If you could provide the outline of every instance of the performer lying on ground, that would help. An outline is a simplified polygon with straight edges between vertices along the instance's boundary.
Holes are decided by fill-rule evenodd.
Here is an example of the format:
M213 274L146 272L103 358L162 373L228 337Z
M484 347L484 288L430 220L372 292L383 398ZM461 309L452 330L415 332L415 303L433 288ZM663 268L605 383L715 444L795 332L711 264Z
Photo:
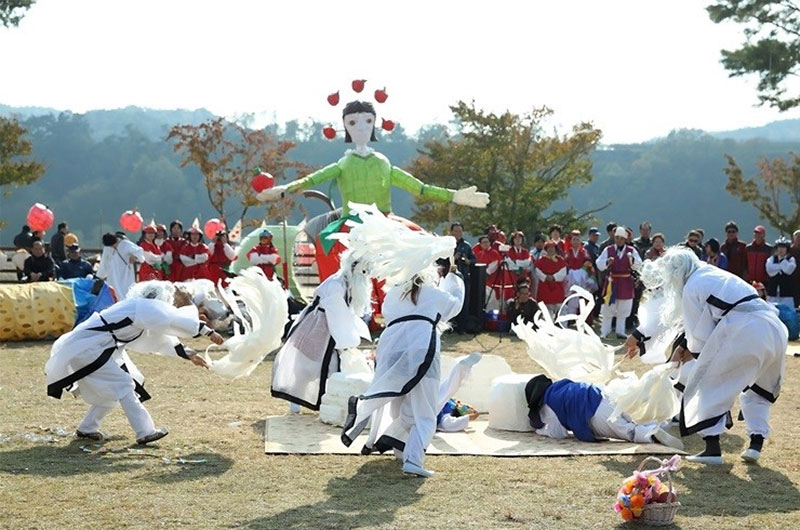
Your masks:
M681 440L669 434L656 423L638 425L623 413L614 419L615 404L605 397L599 387L585 383L575 382L568 379L553 381L544 375L538 375L529 381L525 389L526 399L528 403L530 424L539 435L557 439L567 438L570 432L581 441L594 442L604 438L613 438L638 443L659 443L678 449L684 449Z
M325 392L327 377L340 370L340 350L358 347L362 338L370 341L370 333L362 317L370 311L371 281L364 264L354 260L350 250L343 254L341 269L316 288L312 303L304 308L290 330L286 341L276 356L273 369L271 396L289 401L292 412L299 412L301 405L315 411L319 409L322 397Z
M686 459L707 464L722 464L719 437L725 429L726 418L738 394L750 441L749 448L741 454L745 461L754 462L759 459L764 439L769 436L769 412L779 393L784 370L788 336L775 307L759 298L755 289L740 278L718 268L702 263L691 251L673 248L657 261L646 263L641 276L647 288L663 290L663 302L660 313L663 327L685 331L685 347L698 361L686 380L679 419L682 436L700 432L706 443L705 451ZM628 356L633 358L650 336L638 329L626 342Z
M181 344L177 337L207 336L216 344L222 344L223 338L200 321L197 310L186 293L166 282L144 282L131 289L131 297L93 315L70 332L60 337L53 345L50 358L45 366L48 396L60 399L65 390L81 396L91 407L75 433L78 437L99 441L105 439L99 428L104 417L120 403L135 433L138 444L146 444L168 435L167 429L156 429L151 416L141 403L151 397L144 388L144 378L125 352L127 348L184 358L199 366L207 366L203 359Z

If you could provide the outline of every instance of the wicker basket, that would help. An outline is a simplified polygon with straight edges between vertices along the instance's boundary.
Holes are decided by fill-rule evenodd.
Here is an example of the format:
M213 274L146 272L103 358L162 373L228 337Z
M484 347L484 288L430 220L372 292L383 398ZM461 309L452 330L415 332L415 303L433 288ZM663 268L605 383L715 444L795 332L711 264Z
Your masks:
M638 522L653 526L667 526L672 524L678 509L681 506L673 487L670 472L666 471L669 487L669 492L675 495L675 502L659 503L649 503L644 506L641 516L634 520ZM644 464L649 460L653 460L661 467L661 461L657 458L651 456L644 459L638 467L638 471L642 471Z

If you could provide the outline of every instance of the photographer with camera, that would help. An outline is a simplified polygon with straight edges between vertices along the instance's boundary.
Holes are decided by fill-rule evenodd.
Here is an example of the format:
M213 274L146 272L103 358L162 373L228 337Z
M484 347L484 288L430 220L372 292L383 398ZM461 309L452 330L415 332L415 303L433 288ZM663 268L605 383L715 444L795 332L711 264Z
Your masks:
M227 269L236 257L233 247L229 244L227 231L223 230L217 232L211 242L212 255L208 266L210 278L216 285L220 280L224 286L227 286L227 280L228 276Z

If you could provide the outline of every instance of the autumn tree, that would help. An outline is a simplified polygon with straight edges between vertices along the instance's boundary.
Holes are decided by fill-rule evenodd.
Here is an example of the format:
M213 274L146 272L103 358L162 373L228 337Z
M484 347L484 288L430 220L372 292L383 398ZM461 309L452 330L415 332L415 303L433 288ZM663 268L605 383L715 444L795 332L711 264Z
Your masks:
M198 125L177 125L170 130L166 141L173 141L173 150L182 154L181 167L192 164L198 167L203 177L208 199L221 218L234 224L238 220L243 220L250 208L261 204L257 200L250 184L254 169L259 168L273 175L277 181L283 180L291 170L298 171L307 169L304 164L290 160L287 153L297 145L290 141L280 141L268 130L254 130L218 117ZM268 217L275 219L283 217L290 204L285 202L270 205L267 213ZM235 215L229 215L232 208L239 208Z
M418 200L414 220L432 228L449 219L460 219L468 230L482 230L485 226L495 223L507 229L543 229L551 223L558 222L570 228L584 228L597 210L579 213L569 206L559 211L549 211L553 203L565 197L572 186L590 182L592 178L590 154L600 140L601 132L589 123L576 124L568 134L547 133L545 129L547 120L554 113L544 106L523 114L504 113L496 114L476 108L474 103L459 102L450 108L454 115L455 135L439 130L439 137L428 141L410 168L412 173L426 183L457 189L472 185L490 194L491 201L487 209L477 209Z
M13 187L28 185L39 179L45 171L45 165L27 158L32 152L32 143L24 137L28 131L13 119L0 117L0 188L3 196L7 196ZM0 227L4 225L4 221L0 220Z
M791 152L788 158L763 159L757 164L758 172L754 178L747 178L733 157L726 155L727 165L724 170L728 177L727 190L742 201L753 205L759 212L761 216L782 233L790 235L800 227L800 156Z
M0 0L0 24L7 28L16 27L24 16L24 12L28 10L35 2L35 0Z
M746 41L736 50L722 50L722 62L731 77L755 74L760 78L757 87L759 100L762 105L766 104L784 111L800 105L800 92L794 84L793 93L789 93L789 81L796 80L800 70L800 4L792 0L719 0L706 8L711 19L716 23L730 21L743 25Z

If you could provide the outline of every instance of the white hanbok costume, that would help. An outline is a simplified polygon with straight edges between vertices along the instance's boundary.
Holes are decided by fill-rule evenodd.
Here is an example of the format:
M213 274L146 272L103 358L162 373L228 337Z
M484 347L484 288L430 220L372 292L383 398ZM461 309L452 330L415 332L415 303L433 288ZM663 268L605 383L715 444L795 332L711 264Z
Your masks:
M794 257L788 255L781 260L777 255L767 259L765 266L767 274L771 279L777 276L781 279L792 275L796 268L796 262ZM779 283L777 287L775 296L767 296L768 302L776 304L782 304L791 308L795 307L794 299L792 294L787 295L781 292Z
M121 301L102 311L92 315L73 330L59 338L53 345L50 358L45 365L48 395L59 400L65 390L79 395L92 406L78 429L82 432L97 432L103 418L120 403L138 439L153 433L155 428L149 414L140 402L151 398L144 388L144 377L127 355L126 348L188 359L188 353L177 337L208 335L214 332L200 321L196 307L192 305L178 308L159 300L134 298Z
M126 239L120 239L116 247L110 246L104 246L97 274L115 289L118 301L124 299L127 295L129 289L136 281L134 264L130 262L132 256L138 264L145 261L144 249Z
M686 382L680 417L681 432L683 436L697 432L704 436L720 435L724 430L726 417L739 393L741 409L746 423L748 435L760 435L766 438L769 433L769 411L779 394L785 365L788 332L779 319L777 309L760 298L753 287L736 276L713 266L703 265L690 275L683 290L682 307L687 349L697 356L697 361Z
M339 370L339 351L359 346L362 338L371 340L369 329L361 317L355 314L350 306L344 274L341 270L325 280L316 290L313 302L302 311L291 328L284 344L276 356L273 367L271 395L314 410L319 410L328 377Z
M458 314L462 306L464 295L464 283L456 273L450 273L442 279L438 285L423 284L420 288L416 305L412 302L409 295L404 297L404 285L396 286L387 293L383 306L383 313L388 324L378 343L375 377L368 390L361 396L350 398L348 414L342 433L342 442L349 447L372 418L370 432L363 453L393 449L403 452L403 462L422 467L426 449L436 431L440 399L440 335L438 324L449 320Z

